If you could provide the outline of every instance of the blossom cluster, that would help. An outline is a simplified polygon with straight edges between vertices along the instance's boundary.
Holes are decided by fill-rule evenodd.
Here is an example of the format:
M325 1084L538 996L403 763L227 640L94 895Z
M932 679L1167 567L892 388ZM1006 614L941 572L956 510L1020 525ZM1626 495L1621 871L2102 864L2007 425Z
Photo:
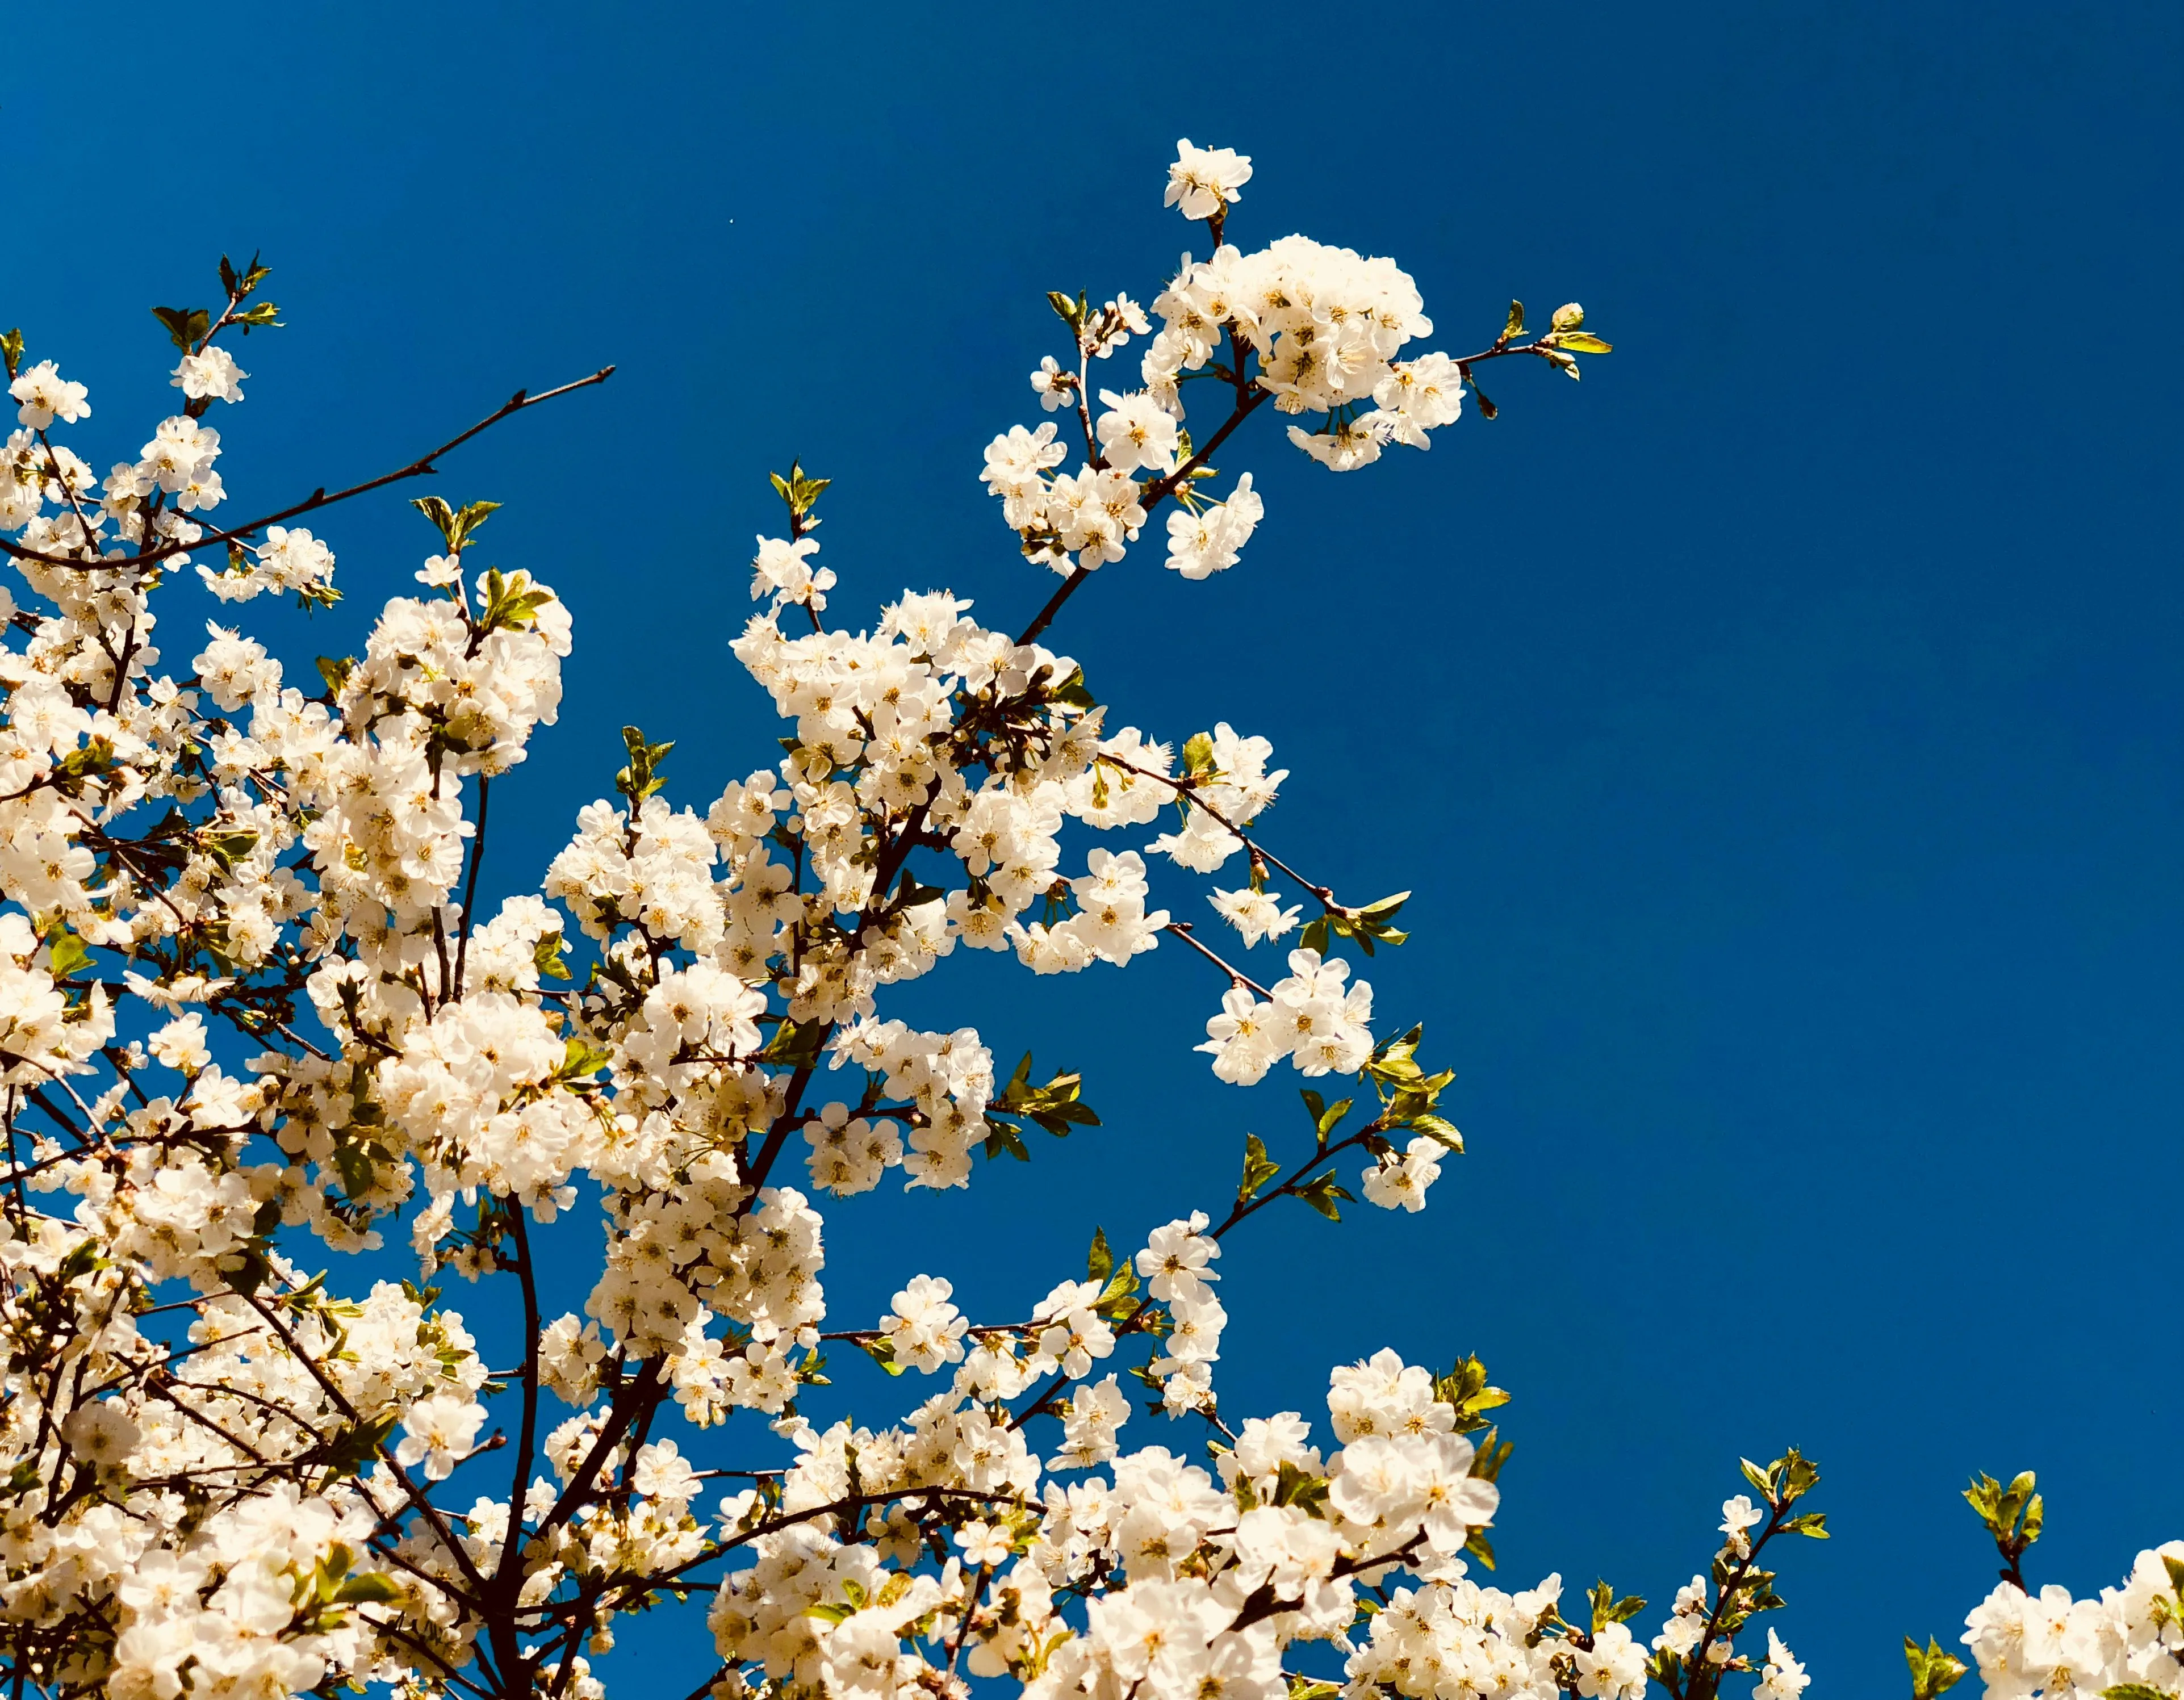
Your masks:
M1963 1644L1970 1651L1987 1693L1997 1700L2026 1700L2126 1691L2167 1695L2184 1692L2184 1541L2173 1541L2140 1552L2120 1586L2103 1588L2097 1597L2074 1599L2067 1589L2051 1583L2034 1591L2005 1580L1967 1617Z
M1044 612L1012 631L949 589L905 590L860 630L826 623L840 580L813 537L824 479L776 476L788 535L759 537L750 620L728 648L783 717L782 755L695 801L669 791L669 744L624 728L627 761L531 889L480 895L489 802L559 716L574 622L552 587L478 560L493 502L418 498L430 551L341 655L299 668L233 621L267 592L339 605L324 509L391 478L231 523L214 412L244 400L236 339L276 323L259 265L221 265L221 309L161 309L180 407L103 479L55 433L92 419L86 387L0 337L16 418L0 483L0 542L24 588L0 602L0 1084L13 1185L0 1190L0 1664L21 1689L142 1700L387 1686L404 1695L601 1695L618 1617L693 1591L708 1601L716 1696L961 1695L967 1676L1103 1700L1271 1700L1340 1670L1348 1696L1633 1695L1668 1670L1759 1672L1759 1700L1797 1700L1803 1670L1772 1635L1763 1664L1731 1642L1758 1602L1737 1567L1802 1518L1794 1453L1728 1519L1717 1569L1646 1654L1615 1601L1566 1623L1557 1578L1509 1596L1478 1585L1508 1452L1485 1414L1505 1401L1474 1358L1438 1375L1385 1352L1331 1373L1323 1435L1297 1411L1228 1421L1216 1383L1229 1318L1218 1267L1226 1239L1273 1207L1418 1209L1460 1141L1415 1029L1388 1031L1342 945L1396 944L1395 897L1354 906L1290 868L1259 835L1284 781L1270 743L1223 722L1182 738L1114 723L1078 661L1042 641L1068 596L1166 514L1169 566L1192 581L1234 566L1264 513L1248 471L1214 501L1206 455L1263 404L1323 425L1291 436L1339 471L1457 421L1469 363L1407 348L1430 332L1414 283L1391 262L1291 237L1247 253L1224 240L1251 161L1183 143L1167 198L1214 240L1142 306L1054 295L1075 350L1034 375L1046 420L995 438L982 475L1028 555L1064 575ZM872 1327L828 1311L826 1210L897 1180L906 1192L967 1187L981 1164L1097 1123L1076 1072L1038 1078L976 1030L881 1007L961 945L1048 974L1132 966L1167 942L1161 969L1212 974L1222 1000L1202 1046L1219 1081L1353 1079L1345 1099L1302 1088L1312 1135L1275 1154L1251 1134L1234 1196L1176 1215L1122 1257L1095 1230L1084 1269L1042 1269L1009 1320L974 1321L948 1274L910 1274ZM922 1387L905 1415L861 1427L827 1414L827 1352ZM442 1283L497 1283L522 1331L489 1357ZM418 1277L347 1297L318 1257L404 1248ZM1265 986L1196 933L1207 909L1242 952L1285 939L1287 974ZM153 599L200 596L204 638L163 653ZM1569 359L1568 326L1522 346L1519 313L1489 350ZM581 1307L546 1315L549 1262L584 1271ZM1183 397L1202 378L1228 415L1194 443ZM1088 374L1143 338L1136 389ZM2171 1646L2142 1602L2114 1621ZM1126 1449L1139 1413L1184 1427Z

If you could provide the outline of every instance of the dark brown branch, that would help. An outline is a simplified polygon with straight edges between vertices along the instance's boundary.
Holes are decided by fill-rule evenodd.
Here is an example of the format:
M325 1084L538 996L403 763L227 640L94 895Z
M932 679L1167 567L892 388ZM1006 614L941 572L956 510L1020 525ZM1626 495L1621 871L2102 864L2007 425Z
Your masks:
M1254 391L1247 399L1240 400L1228 421L1181 467L1146 487L1141 504L1149 517L1154 508L1189 480L1192 473L1205 464L1241 422L1272 397L1272 392L1262 389ZM1082 567L1074 569L1016 641L1019 645L1032 643L1048 627L1064 605L1091 572Z
M406 479L437 473L437 460L514 414L567 393L605 381L616 368L610 365L591 375L535 395L520 390L493 414L404 467L332 493L321 487L301 502L231 528L206 532L190 543L173 542L113 561L46 555L0 538L0 549L17 559L77 569L141 568L194 548L205 548L244 538L266 527L290 520Z

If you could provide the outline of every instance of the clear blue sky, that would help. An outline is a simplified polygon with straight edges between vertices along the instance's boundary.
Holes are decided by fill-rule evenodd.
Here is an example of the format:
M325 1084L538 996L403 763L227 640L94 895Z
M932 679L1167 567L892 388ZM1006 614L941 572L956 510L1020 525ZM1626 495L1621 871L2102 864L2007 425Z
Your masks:
M1370 970L1388 1019L1424 1018L1471 1146L1424 1215L1246 1240L1227 1259L1226 1408L1317 1407L1327 1364L1387 1342L1421 1361L1476 1349L1513 1391L1502 1575L1608 1576L1661 1602L1705 1559L1738 1454L1807 1448L1840 1537L1793 1555L1784 1631L1833 1693L1892 1691L1903 1632L1954 1634L1992 1572L1958 1489L1968 1470L2040 1469L2052 1530L2031 1569L2084 1591L2184 1524L2180 1124L2179 247L2180 14L2172 5L1729 5L1117 12L1112 42L1066 8L306 5L226 20L131 5L24 10L1 116L17 211L0 316L92 387L98 424L126 434L164 406L152 304L201 296L216 254L264 248L291 330L246 345L252 402L221 423L242 502L382 470L505 396L618 362L612 384L463 451L441 489L504 500L488 552L559 587L580 622L564 720L497 803L488 883L534 880L580 805L608 788L625 718L677 740L674 795L698 804L772 750L768 706L724 649L745 616L750 536L776 521L762 474L794 454L835 479L824 536L844 614L944 582L1006 624L1044 596L973 478L983 443L1028 410L1024 374L1054 343L1046 288L1149 294L1188 237L1158 192L1177 135L1256 156L1237 232L1252 242L1293 230L1400 259L1453 351L1491 337L1507 299L1582 301L1618 349L1576 387L1541 370L1495 374L1503 415L1340 480L1261 432L1230 464L1257 467L1269 517L1236 571L1192 586L1139 559L1100 574L1058 633L1121 717L1180 735L1222 716L1270 738L1293 776L1270 837L1347 892L1418 888L1412 945ZM876 1316L905 1254L1007 1315L1067 1272L1096 1220L1119 1240L1232 1187L1242 1131L1298 1137L1293 1095L1218 1089L1185 1048L1218 989L1178 950L1060 984L960 958L917 995L1015 1053L1081 1067L1108 1127L955 1196L832 1215L828 1288L838 1318ZM328 520L351 603L296 649L349 648L364 601L407 587L424 528L393 499ZM1039 1212L1029 1274L1009 1221Z

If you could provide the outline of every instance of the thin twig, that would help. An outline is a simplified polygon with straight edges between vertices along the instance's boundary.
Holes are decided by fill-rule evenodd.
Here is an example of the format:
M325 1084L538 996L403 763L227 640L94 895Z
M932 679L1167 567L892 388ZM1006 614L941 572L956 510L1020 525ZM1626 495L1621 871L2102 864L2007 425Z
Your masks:
M205 548L242 539L259 530L405 479L437 473L436 460L514 414L567 393L605 381L616 369L610 365L590 375L534 396L521 389L490 415L404 467L331 493L321 487L304 500L232 528L206 532L190 543L173 542L117 560L90 560L44 554L0 538L0 549L17 559L36 560L47 565L79 568L141 568L193 548Z

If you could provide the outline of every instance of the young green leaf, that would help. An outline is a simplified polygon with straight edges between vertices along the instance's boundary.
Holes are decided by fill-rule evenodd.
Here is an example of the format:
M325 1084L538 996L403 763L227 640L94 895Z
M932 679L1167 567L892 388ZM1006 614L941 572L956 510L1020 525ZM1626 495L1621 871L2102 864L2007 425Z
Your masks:
M1930 1637L1924 1650L1908 1636L1904 1640L1905 1656L1913 1683L1913 1700L1933 1700L1954 1685L1967 1673L1967 1665L1942 1647L1936 1639Z
M1270 1181L1281 1173L1281 1166L1269 1158L1263 1141L1256 1134L1247 1134L1245 1159L1237 1193L1237 1201L1240 1204L1252 1198Z
M198 341L208 334L210 328L210 315L207 309L153 307L153 314L166 329L173 343L185 354L190 353Z

